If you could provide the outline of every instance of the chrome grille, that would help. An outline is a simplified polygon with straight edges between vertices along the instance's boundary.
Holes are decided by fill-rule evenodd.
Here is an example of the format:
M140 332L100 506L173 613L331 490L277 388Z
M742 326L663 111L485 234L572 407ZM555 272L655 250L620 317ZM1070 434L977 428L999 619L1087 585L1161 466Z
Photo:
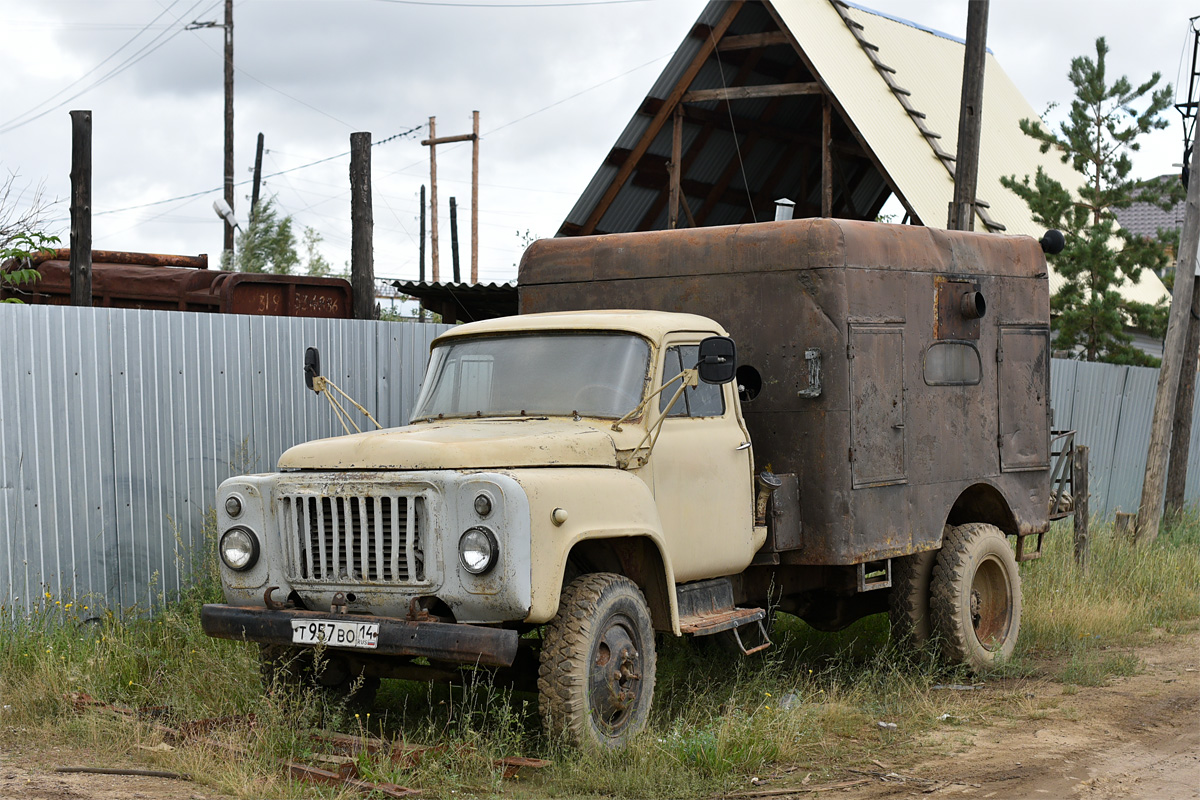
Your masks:
M348 495L287 494L281 497L281 531L292 531L292 563L294 567L294 579L333 582L413 583L425 581L425 567L421 531L424 520L423 498L394 494Z

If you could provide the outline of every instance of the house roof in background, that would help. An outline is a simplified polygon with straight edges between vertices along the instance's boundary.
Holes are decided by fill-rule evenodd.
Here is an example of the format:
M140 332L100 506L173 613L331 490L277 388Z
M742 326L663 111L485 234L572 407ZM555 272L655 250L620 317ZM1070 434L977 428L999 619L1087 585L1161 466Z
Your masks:
M1116 216L1121 226L1133 233L1143 236L1155 236L1160 229L1167 231L1173 230L1178 231L1182 230L1186 202L1180 201L1167 211L1148 202L1134 202L1129 208L1116 210ZM1179 175L1175 174L1160 176L1157 180L1165 182L1179 180Z
M668 64L561 227L559 236L666 229L673 141L672 112L681 105L681 226L734 224L771 219L774 198L795 198L797 217L821 214L821 97L827 92L832 103L833 217L873 220L893 192L919 223L944 228L952 193L964 47L963 40L838 0L712 0ZM1019 120L1039 117L989 51L986 64L976 229L1040 237L1043 232L1021 199L1000 185L1000 177L1033 175L1039 167L1069 188L1077 188L1083 178L1054 154L1039 153L1038 143L1020 132ZM1147 270L1139 283L1121 288L1126 298L1151 303L1168 296L1158 278ZM756 96L755 86L820 84L821 91L777 96ZM747 98L698 100L695 92L749 86ZM1064 282L1050 267L1051 292Z

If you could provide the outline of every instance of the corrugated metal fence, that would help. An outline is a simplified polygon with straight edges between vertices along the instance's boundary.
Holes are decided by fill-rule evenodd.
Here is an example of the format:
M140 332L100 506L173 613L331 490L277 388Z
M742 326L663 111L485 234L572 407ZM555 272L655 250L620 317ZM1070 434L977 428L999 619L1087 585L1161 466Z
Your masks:
M160 596L180 589L218 484L232 474L271 470L281 452L297 442L343 433L324 400L306 389L301 362L306 346L320 347L323 372L372 411L384 427L405 424L422 377L431 340L447 326L343 320L299 319L4 304L0 306L0 594L0 605L26 609L47 591L54 597L87 598L113 606L151 608Z
M1093 518L1105 518L1120 510L1135 512L1139 507L1158 377L1158 369L1054 359L1051 368L1051 397L1055 429L1077 430L1076 444L1089 446L1090 513ZM1195 502L1200 494L1200 391L1194 404L1186 490L1187 501Z
M0 305L0 588L0 606L27 608L46 592L55 597L88 597L111 606L147 608L181 587L218 484L231 474L271 470L281 452L297 442L341 433L325 401L305 389L301 366L305 346L321 348L323 372L374 412L383 426L404 425L420 384L430 342L445 326L124 310ZM1093 515L1105 518L1118 508L1134 511L1140 498L1157 370L1057 360L1052 365L1052 398L1056 428L1078 430L1077 443L1089 445ZM1187 497L1199 496L1200 427L1194 427Z

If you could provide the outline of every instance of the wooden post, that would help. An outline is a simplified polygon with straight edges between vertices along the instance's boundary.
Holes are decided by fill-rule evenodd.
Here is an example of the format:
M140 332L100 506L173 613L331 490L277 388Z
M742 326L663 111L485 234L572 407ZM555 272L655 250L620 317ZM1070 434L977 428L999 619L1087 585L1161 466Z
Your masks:
M71 306L92 306L92 239L91 198L92 152L91 146L92 112L88 110L70 111L72 126L71 197L70 257L69 262Z
M822 170L822 190L821 215L825 218L832 218L832 161L830 143L831 145L831 103L828 95L824 95L822 109L822 129L821 148Z
M430 166L431 174L430 197L431 252L432 280L435 284L440 281L438 228L436 151L436 117L432 116L429 119L430 137L427 141L430 148Z
M250 212L250 224L253 226L260 194L262 159L264 144L264 134L260 132L257 138L256 154L255 158L253 178L253 183Z
M233 85L234 77L233 27L233 0L225 0L224 47L224 198L230 209L235 209L234 182L234 119ZM225 220L224 241L224 249L230 262L231 268L234 246L234 226Z
M419 250L419 282L424 283L426 279L426 249L425 245L426 233L426 188L423 184L420 189L420 227ZM418 299L418 321L425 322L425 309L423 301Z
M1087 446L1080 445L1075 448L1072 464L1072 490L1074 494L1074 556L1076 564L1086 570L1089 543L1088 460L1089 450Z
M1158 535L1171 424L1173 418L1190 312L1192 307L1194 280L1197 273L1197 250L1200 245L1200 180L1192 180L1189 184L1173 294L1162 363L1159 372L1148 452L1134 541L1153 541ZM1190 173L1194 176L1200 175L1200 147L1193 147Z
M969 0L967 26L955 167L954 195L950 206L948 226L950 230L970 231L974 229L975 206L982 112L989 0Z
M452 196L449 200L452 255L452 274L454 283L461 283L457 219L457 211L456 198Z
M1193 413L1198 356L1200 352L1200 298L1200 276L1195 281L1191 313L1189 319L1173 421L1170 452L1166 482L1165 511L1167 515L1177 514L1184 507Z
M479 283L478 270L478 198L479 176L479 110L473 112L472 183L472 192L471 207L472 211L471 226L471 281L473 285Z
M371 175L371 134L367 132L351 133L351 151L350 170L352 239L351 262L351 277L354 319L375 319L375 298L373 260L373 217Z
M426 249L425 245L426 233L426 188L423 184L420 189L420 227L419 250L419 281L424 283L426 279Z
M683 121L682 106L678 106L673 116L672 141L672 154L669 166L669 185L668 218L667 226L669 230L675 229L678 224L681 186L682 132Z

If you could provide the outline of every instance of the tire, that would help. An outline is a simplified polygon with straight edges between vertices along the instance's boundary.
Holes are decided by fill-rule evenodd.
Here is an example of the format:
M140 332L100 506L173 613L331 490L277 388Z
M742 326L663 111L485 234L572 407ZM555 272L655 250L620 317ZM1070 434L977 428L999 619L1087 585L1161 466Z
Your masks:
M923 647L931 639L930 604L930 587L938 550L931 550L892 560L892 587L889 593L889 617L892 640L905 649ZM943 541L950 530L948 525L943 533Z
M655 638L648 607L640 589L626 577L612 573L595 573L579 576L563 590L557 615L544 629L538 680L539 709L546 731L551 736L579 747L598 749L620 749L646 727L654 692L656 663Z
M952 663L965 665L974 670L984 670L1011 656L1018 636L1021 618L1021 584L1016 561L1006 536L995 526L984 523L968 523L949 530L936 560L931 585L931 617L934 631L941 637L943 654Z
M330 657L330 651L326 649L320 662L321 670L319 674L314 672L314 650L307 648L296 648L283 645L263 644L260 648L260 672L265 692L315 689L325 695L330 701L342 704L352 710L364 710L372 707L380 684L378 677L355 673L345 661L338 657Z

